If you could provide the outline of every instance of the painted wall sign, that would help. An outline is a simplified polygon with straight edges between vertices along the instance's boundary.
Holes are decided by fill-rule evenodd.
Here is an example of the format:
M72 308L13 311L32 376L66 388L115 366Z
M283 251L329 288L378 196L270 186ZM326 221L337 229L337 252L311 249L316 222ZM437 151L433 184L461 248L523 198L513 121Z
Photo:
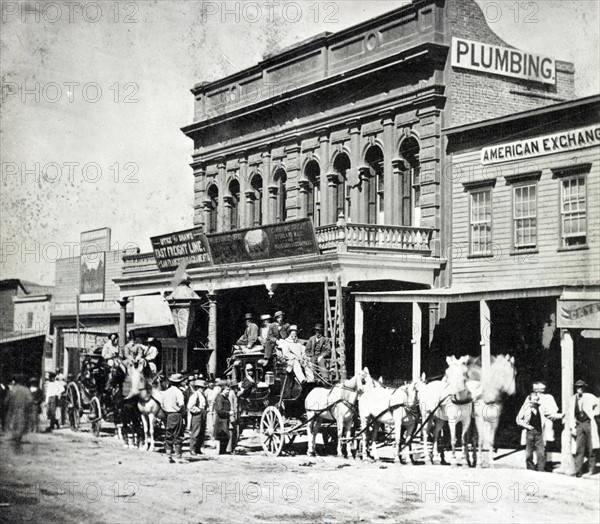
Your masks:
M96 252L80 256L80 301L100 301L104 300L105 274L105 252Z
M279 224L267 225L262 227L208 235L208 239L210 250L214 264L223 264L288 257L319 253L314 230L310 219L300 219Z
M557 307L557 327L562 328L589 329L600 329L600 301L588 300L559 300Z
M477 71L503 76L528 80L552 85L556 85L556 65L554 59L526 52L511 48L498 46L454 37L452 41L452 66Z
M182 263L187 262L189 267L196 267L210 265L211 263L206 236L203 232L202 227L155 237L152 237L151 240L157 265L160 271L173 271Z
M550 154L579 149L600 145L600 125L596 124L591 126L549 135L488 147L481 150L481 161L483 165L526 159Z

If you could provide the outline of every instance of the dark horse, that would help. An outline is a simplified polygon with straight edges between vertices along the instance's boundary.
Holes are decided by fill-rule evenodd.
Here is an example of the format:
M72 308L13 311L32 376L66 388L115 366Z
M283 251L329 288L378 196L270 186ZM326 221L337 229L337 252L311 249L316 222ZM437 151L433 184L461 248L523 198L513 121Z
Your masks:
M136 398L127 398L131 389L131 379L120 366L114 365L110 370L106 388L110 403L113 407L114 417L114 421L117 431L117 437L122 438L124 442L124 446L132 448L140 445L142 434L141 416L137 406L137 402Z

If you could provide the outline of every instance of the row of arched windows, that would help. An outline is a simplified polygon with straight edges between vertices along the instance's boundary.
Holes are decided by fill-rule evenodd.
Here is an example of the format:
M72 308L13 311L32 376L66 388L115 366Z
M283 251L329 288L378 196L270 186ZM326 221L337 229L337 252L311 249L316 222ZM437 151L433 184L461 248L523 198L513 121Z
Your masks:
M361 181L361 191L364 192L365 208L361 221L370 224L385 224L384 214L386 198L401 208L399 222L405 225L420 226L420 163L419 159L420 147L416 139L409 137L403 141L399 151L403 173L401 184L396 195L385 195L385 177L390 175L384 172L384 154L380 146L375 144L367 149L364 160L368 173ZM351 201L347 192L347 173L351 166L350 156L345 152L340 152L334 159L332 173L325 173L328 177L328 191L332 192L329 201L333 207L329 213L330 217L323 217L322 212L321 177L324 176L318 161L314 159L309 160L305 166L300 181L301 188L305 196L301 201L303 216L311 218L315 226L324 225L334 221L341 213L348 219L352 218ZM256 226L263 224L263 203L264 195L262 175L256 173L251 177L248 192L244 195L240 194L240 182L233 178L229 183L224 199L226 210L226 228L233 230L249 225ZM273 191L274 207L272 217L277 222L282 222L288 219L287 204L287 174L284 168L280 166L273 175L273 184L268 191ZM218 232L219 198L219 188L213 183L208 186L206 192L207 228L209 232ZM246 224L241 224L240 206L246 196Z

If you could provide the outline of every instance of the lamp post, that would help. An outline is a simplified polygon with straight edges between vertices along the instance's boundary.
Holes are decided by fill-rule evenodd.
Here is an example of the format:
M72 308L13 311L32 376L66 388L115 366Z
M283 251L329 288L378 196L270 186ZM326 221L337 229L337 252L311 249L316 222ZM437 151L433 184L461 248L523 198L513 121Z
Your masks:
M171 295L167 299L168 304L170 309L178 338L184 338L189 336L196 316L196 313L201 304L202 299L189 285L189 280L185 277L175 289Z

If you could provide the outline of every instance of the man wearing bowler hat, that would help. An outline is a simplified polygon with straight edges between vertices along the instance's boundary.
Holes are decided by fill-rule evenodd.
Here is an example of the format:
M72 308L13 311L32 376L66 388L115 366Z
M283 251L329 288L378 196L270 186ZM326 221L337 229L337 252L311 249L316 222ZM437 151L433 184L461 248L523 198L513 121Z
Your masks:
M204 393L207 385L205 380L197 379L191 385L196 389L188 401L187 406L188 411L191 417L190 430L190 442L189 440L190 455L194 456L202 453L201 449L204 442L206 429L207 409L208 403Z
M271 323L271 316L268 314L264 314L260 316L261 324L259 335L259 340L264 348L264 358L258 362L265 367L271 366L277 341L281 338L279 331L279 325L275 322Z
M317 377L321 376L324 381L328 381L328 371L325 360L331 356L331 345L330 341L323 333L323 324L316 324L314 328L315 334L308 341L306 347L306 355L310 362L313 372Z
M182 374L176 373L169 376L170 387L163 393L162 398L161 405L167 416L166 424L165 449L168 461L173 463L173 449L175 452L175 462L182 463L182 444L184 432L184 424L185 402L184 395L181 389L184 378Z
M595 465L595 454L594 449L600 447L600 441L595 417L598 412L598 398L592 394L584 392L588 385L582 380L578 380L575 384L576 393L572 399L571 406L571 432L576 441L575 466L575 474L578 478L582 476L584 467L584 459L587 448L588 458L588 474L593 475L597 472Z
M258 334L259 330L257 325L253 322L253 315L250 313L245 313L245 319L246 327L244 332L242 336L237 340L236 345L240 346L244 349L249 350L258 343Z

